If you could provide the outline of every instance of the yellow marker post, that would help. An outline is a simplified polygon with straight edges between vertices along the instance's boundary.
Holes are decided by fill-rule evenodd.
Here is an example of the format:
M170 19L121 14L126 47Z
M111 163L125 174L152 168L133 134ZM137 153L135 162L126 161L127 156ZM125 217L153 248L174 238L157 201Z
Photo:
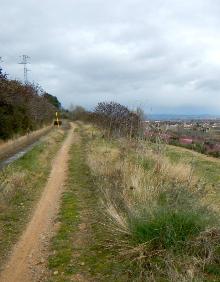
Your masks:
M57 125L59 129L59 121L58 116L58 112L56 112L56 115Z

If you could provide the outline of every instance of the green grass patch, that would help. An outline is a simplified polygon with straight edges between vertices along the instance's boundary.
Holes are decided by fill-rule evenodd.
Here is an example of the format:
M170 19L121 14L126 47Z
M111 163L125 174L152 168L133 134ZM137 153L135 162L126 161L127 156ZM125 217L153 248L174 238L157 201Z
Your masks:
M72 233L76 230L78 222L79 222L78 218L77 203L76 198L74 192L68 191L63 194L62 203L59 215L58 220L61 224L58 232L54 238L53 237L51 249L53 250L54 255L51 255L49 259L49 268L58 270L60 273L65 272L69 273L69 264L71 260L73 252L73 243L71 239Z
M152 170L155 166L156 163L155 160L151 159L143 158L145 159L142 159L140 163L143 167L145 170Z
M195 174L196 174L209 183L212 184L216 185L216 184L220 183L220 160L216 159L211 160L213 159L211 157L207 157L199 153L193 152L176 147L167 145L166 151L166 155L172 162L176 163L180 162L191 163L193 167Z
M150 213L146 211L141 215L134 217L130 218L130 228L132 232L134 238L137 243L143 243L150 242L152 246L156 249L171 249L182 252L183 248L185 242L194 236L198 235L206 226L204 219L199 213L192 211L174 210L170 210L166 207L167 208L158 208Z

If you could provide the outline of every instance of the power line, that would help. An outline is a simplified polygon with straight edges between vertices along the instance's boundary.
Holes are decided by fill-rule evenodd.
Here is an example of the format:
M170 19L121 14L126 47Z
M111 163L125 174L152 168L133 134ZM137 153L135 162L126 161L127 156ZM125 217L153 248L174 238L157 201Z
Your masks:
M27 68L27 64L31 64L30 63L28 60L31 58L27 55L22 55L21 58L22 56L22 61L18 64L22 64L24 68L24 83L27 84L28 82L28 71L31 71Z

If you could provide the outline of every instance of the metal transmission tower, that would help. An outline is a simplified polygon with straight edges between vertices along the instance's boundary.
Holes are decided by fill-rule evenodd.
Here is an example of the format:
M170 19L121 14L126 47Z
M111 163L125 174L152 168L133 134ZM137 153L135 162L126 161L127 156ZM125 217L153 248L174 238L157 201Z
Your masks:
M28 75L27 77L28 71L31 71L27 69L27 64L29 64L28 58L29 60L30 58L30 57L26 55L22 55L21 58L22 56L22 61L18 64L22 64L24 67L24 83L27 84L28 82Z

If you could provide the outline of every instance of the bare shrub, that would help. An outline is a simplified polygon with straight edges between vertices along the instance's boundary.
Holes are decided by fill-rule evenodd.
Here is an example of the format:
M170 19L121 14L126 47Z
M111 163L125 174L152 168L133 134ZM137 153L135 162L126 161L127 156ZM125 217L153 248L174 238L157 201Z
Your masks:
M96 107L93 114L93 122L102 128L104 128L108 137L112 136L111 135L132 137L137 137L140 133L142 127L141 120L142 115L139 110L135 112L131 111L126 107L118 103L112 102L100 102Z

